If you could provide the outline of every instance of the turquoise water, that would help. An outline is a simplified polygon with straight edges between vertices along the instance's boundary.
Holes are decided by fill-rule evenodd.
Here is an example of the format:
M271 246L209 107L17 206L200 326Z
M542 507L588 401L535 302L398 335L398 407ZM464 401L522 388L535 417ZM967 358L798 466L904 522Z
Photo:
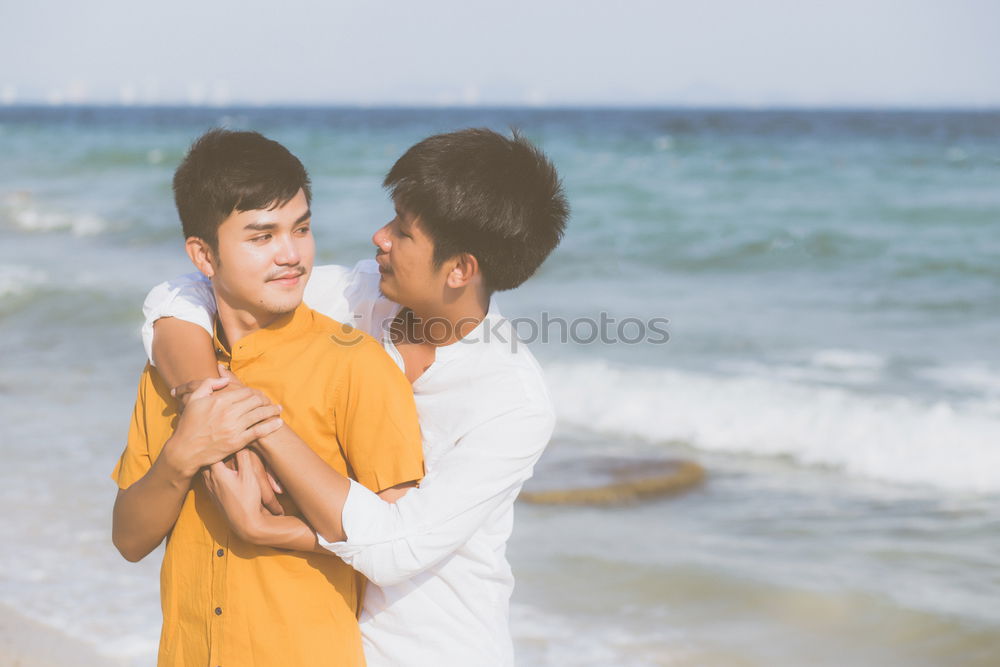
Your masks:
M509 554L519 580L511 615L523 664L989 664L1000 649L1000 531L1000 134L1000 112L759 112L710 110L48 109L5 108L0 110L0 419L6 466L0 474L0 498L9 509L0 538L0 600L135 664L148 664L158 629L156 557L136 566L121 561L109 543L110 470L120 449L142 359L137 333L144 291L166 277L188 270L169 189L172 172L192 139L211 126L256 129L284 143L302 159L314 179L314 224L322 261L348 263L371 255L370 234L391 215L380 180L400 152L427 134L469 126L518 127L550 154L562 174L574 212L565 241L532 281L498 300L509 317L670 319L667 344L533 343L557 401L560 423L544 467L580 457L669 455L697 459L710 471L707 485L683 498L618 509L521 508Z

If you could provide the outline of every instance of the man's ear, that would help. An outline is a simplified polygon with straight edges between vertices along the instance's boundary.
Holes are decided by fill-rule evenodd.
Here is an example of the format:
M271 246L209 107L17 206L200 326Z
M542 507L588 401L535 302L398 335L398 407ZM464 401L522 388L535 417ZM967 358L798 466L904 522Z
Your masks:
M213 278L217 264L216 256L209 244L201 238L195 237L187 237L185 244L185 249L190 259L197 269L203 273L207 278Z
M452 266L448 273L446 280L447 286L451 288L458 288L477 283L481 281L481 275L476 257L469 253L462 253L451 260Z

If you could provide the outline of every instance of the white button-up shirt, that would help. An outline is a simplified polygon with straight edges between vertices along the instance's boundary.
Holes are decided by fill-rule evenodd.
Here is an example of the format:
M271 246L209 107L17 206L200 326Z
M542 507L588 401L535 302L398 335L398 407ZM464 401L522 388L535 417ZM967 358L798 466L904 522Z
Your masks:
M426 475L419 486L392 505L353 481L342 515L347 542L321 543L370 579L360 620L366 658L371 665L509 665L514 662L508 620L513 578L504 553L512 528L514 502L552 434L556 416L539 365L492 303L486 318L460 342L437 348L435 362L412 384L423 437ZM377 263L368 259L353 267L315 266L303 298L310 307L336 320L351 323L376 337L402 368L402 359L389 337L389 326L401 307L380 295ZM156 286L146 299L143 338L148 355L152 345L152 324L158 317L173 316L193 322L210 331L215 306L209 282L197 273Z

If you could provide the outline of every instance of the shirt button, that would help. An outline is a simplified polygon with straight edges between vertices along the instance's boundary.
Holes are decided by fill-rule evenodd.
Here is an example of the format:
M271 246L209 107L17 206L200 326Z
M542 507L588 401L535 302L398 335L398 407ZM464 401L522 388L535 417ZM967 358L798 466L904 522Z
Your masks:
M222 557L224 554L224 550L220 548L216 552L218 557Z
M214 611L216 615L221 615L222 613L222 608L220 607L216 607Z

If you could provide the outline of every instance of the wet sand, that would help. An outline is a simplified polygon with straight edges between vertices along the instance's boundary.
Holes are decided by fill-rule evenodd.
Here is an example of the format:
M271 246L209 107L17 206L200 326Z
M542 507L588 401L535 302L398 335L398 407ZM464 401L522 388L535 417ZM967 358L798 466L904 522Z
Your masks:
M69 664L78 667L110 667L122 665L123 663L101 656L92 648L83 642L67 636L57 630L25 617L6 605L0 605L0 665L12 667L64 667Z

